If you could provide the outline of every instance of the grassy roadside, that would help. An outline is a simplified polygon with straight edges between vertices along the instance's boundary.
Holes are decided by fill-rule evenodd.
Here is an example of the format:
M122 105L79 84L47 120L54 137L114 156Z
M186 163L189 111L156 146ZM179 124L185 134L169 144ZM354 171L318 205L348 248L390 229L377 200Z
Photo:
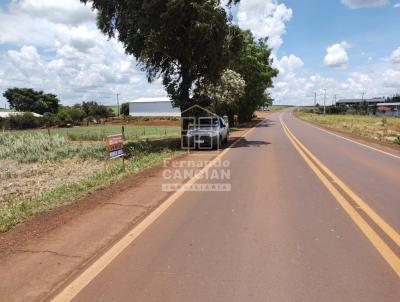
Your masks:
M89 193L110 185L129 175L137 173L144 169L160 163L164 160L180 153L180 151L174 151L166 149L160 151L135 154L130 159L125 161L125 168L123 168L120 160L112 161L107 168L88 177L82 180L60 185L48 191L46 191L36 196L17 198L4 203L0 204L0 232L7 231L17 224L24 221L38 213L42 213L63 205L68 204L78 199L83 197Z
M391 144L400 145L400 119L395 117L380 117L372 116L350 115L320 115L308 112L300 109L297 113L297 116L303 120L318 124L334 130L338 130L380 142L390 143Z
M273 105L269 107L269 110L272 112L276 112L282 110L283 110L290 107L291 106L283 105Z

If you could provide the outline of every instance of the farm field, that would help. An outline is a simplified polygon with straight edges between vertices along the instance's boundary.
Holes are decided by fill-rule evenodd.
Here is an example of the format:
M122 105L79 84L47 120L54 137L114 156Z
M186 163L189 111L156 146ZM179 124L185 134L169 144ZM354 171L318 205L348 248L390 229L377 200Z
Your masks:
M124 168L120 158L109 162L104 139L105 135L120 133L121 126L105 126L81 127L66 129L51 129L49 136L47 130L7 131L0 134L0 232L6 231L18 223L34 215L73 201L92 191L108 185L126 176L137 172L177 153L176 137L180 132L176 129L167 129L155 127L143 127L127 126L125 134L132 140L127 140L124 147L126 156Z
M395 144L400 144L400 118L392 117L363 116L359 115L320 115L299 110L297 114L301 119L328 127L328 128L335 129L356 135L378 141Z
M12 132L17 135L20 133L32 133L36 132L48 134L50 131L50 135L58 135L63 136L73 141L104 141L107 135L122 133L122 125L92 125L90 126L82 126L70 128L61 128L41 129ZM180 133L180 127L176 126L129 125L124 125L124 135L127 140L136 140L153 139L166 138L179 137Z

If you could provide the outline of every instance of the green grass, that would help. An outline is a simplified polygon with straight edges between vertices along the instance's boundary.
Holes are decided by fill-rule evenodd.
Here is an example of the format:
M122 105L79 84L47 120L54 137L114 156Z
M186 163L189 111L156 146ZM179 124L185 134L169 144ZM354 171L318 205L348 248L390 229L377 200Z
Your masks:
M14 133L7 132L5 133L0 133L0 159L6 159L15 160L20 163L26 163L61 160L62 159L76 157L84 160L88 158L97 159L101 160L106 158L106 149L105 144L100 143L92 144L86 144L80 145L71 143L67 137L58 134L50 135L39 132L24 132L16 134Z
M116 116L117 114L118 116L118 106L116 105L107 105L109 106L105 106L112 109Z
M4 203L0 205L0 232L7 231L17 224L37 214L42 213L63 205L71 203L76 200L83 197L89 193L110 185L127 176L138 172L178 153L178 151L173 151L166 149L156 152L138 152L129 160L125 160L125 168L123 168L120 160L113 161L109 168L100 172L94 174L86 179L57 187L38 196L27 198L20 198Z
M298 112L298 116L304 120L323 125L330 128L340 130L357 135L380 141L391 143L400 144L400 119L395 117L380 117L372 116L350 115L327 115L319 114L321 115L310 113L305 109Z
M283 105L273 105L269 107L268 107L272 113L273 112L274 112L282 110L290 107L291 106Z
M14 133L22 133L29 132L27 133L39 132L48 134L49 131L51 135L58 135L63 136L73 141L105 141L106 136L116 134L122 133L122 126L116 125L94 125L92 126L82 126L70 128L39 129L23 131L11 131ZM170 137L179 137L180 133L180 127L174 126L150 126L126 125L124 128L124 135L127 140L133 140L154 139Z

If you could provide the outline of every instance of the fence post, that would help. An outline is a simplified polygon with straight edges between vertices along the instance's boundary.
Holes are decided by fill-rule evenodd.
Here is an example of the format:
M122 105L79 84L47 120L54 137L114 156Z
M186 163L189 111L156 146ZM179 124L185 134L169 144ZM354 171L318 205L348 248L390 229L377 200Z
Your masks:
M122 135L123 139L125 139L124 128L124 127L123 125L121 131L122 129Z

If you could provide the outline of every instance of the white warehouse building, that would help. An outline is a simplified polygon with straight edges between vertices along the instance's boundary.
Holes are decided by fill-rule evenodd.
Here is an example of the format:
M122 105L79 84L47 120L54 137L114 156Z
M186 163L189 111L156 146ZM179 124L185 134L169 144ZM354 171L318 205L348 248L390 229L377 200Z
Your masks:
M129 115L137 117L181 117L181 112L179 108L174 108L170 99L166 97L160 97L156 98L140 98L129 102Z

